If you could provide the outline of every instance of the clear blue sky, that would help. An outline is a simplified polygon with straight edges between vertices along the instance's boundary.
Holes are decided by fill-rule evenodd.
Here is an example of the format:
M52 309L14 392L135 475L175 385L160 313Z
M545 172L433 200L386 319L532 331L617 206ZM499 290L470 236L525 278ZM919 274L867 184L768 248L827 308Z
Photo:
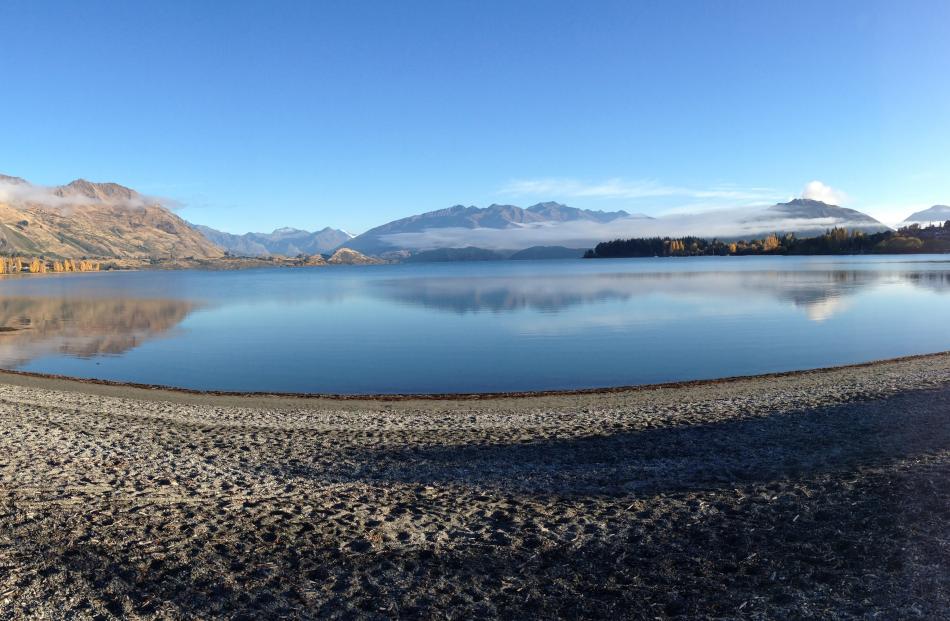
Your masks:
M820 180L847 205L890 219L938 202L950 203L950 1L565 2L516 0L365 2L55 2L6 0L0 4L0 171L50 185L80 177L118 182L181 202L184 218L230 231L267 230L286 225L310 229L330 225L358 232L391 219L456 204L531 203L549 199L583 207L658 213L748 204L799 195L807 182Z

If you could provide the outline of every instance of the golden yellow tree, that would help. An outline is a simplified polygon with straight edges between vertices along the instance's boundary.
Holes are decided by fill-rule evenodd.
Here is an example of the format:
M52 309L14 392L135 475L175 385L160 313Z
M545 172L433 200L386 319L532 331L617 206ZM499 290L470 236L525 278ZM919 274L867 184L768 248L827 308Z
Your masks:
M767 252L771 252L777 250L780 246L780 242L775 234L770 234L763 242L763 251Z

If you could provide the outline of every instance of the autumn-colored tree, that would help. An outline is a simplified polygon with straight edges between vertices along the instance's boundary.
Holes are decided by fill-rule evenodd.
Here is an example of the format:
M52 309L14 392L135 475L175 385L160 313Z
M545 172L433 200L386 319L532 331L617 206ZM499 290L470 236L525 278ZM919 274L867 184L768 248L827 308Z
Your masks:
M670 254L685 253L685 246L683 240L670 240L669 244Z
M776 250L781 246L780 242L778 238L775 234L771 234L763 240L762 248L764 252L772 252Z

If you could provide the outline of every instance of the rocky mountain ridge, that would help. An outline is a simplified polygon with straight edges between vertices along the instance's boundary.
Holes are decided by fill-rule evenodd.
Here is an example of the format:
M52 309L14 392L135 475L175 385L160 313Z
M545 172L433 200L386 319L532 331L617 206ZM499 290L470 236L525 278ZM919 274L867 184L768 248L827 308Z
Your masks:
M924 224L945 222L950 220L950 206L946 205L935 205L930 208L913 213L904 220L904 224Z
M737 239L772 233L794 233L800 236L814 236L836 226L869 233L889 230L887 226L868 215L858 211L808 199L796 199L770 206L730 209L652 217L620 211L606 212L579 209L552 202L541 203L525 208L509 205L494 205L484 208L457 206L400 219L372 229L346 242L344 246L374 255L402 257L424 253L426 257L477 256L473 249L511 253L537 247L576 248L591 247L606 239L689 235L725 239ZM435 252L447 249L466 249L466 252Z
M20 178L1 175L0 180L0 253L8 255L45 255L64 258L97 257L106 258L177 258L190 257L213 258L223 256L223 251L198 233L191 226L156 199L144 196L129 188L113 183L95 183L80 178L64 186L49 187L34 185Z
M344 246L369 254L378 255L397 253L402 249L411 248L393 241L391 235L420 234L439 229L489 229L498 230L570 222L586 222L598 224L606 224L621 218L650 218L641 215L633 216L625 211L608 212L580 209L554 202L543 202L526 208L504 204L493 204L483 208L459 205L402 218L374 228L346 242Z
M215 260L226 256L255 258L278 257L328 257L341 248L353 253L328 262L370 263L373 256L399 260L422 253L441 260L483 255L525 258L562 258L607 239L692 235L725 240L751 238L771 233L793 233L801 237L816 236L833 227L872 233L889 230L884 224L861 211L801 198L773 205L651 217L620 210L610 212L581 209L551 201L524 207L496 203L483 208L460 205L401 218L373 228L355 237L341 230L328 227L314 232L284 226L269 233L232 234L184 221L161 201L116 183L96 183L81 178L61 186L48 187L33 184L21 178L0 174L0 254L11 256L42 256L65 259L96 258L177 260L190 258ZM909 216L905 224L950 220L950 207L937 205Z
M220 231L201 225L193 225L197 230L210 241L232 254L242 256L268 256L272 255L289 256L325 254L330 253L352 238L347 232L329 227L314 232L288 227L279 228L270 233L261 233L251 232L243 234L233 234Z

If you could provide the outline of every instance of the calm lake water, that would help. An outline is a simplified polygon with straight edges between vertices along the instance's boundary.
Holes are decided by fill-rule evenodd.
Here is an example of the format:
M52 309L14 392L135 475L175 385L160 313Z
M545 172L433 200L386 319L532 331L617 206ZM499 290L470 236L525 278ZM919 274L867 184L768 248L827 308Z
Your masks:
M750 257L420 264L210 272L121 272L0 278L0 367L102 379L220 390L353 393L489 392L614 386L751 374L844 364L904 355L950 350L950 256L888 257Z

